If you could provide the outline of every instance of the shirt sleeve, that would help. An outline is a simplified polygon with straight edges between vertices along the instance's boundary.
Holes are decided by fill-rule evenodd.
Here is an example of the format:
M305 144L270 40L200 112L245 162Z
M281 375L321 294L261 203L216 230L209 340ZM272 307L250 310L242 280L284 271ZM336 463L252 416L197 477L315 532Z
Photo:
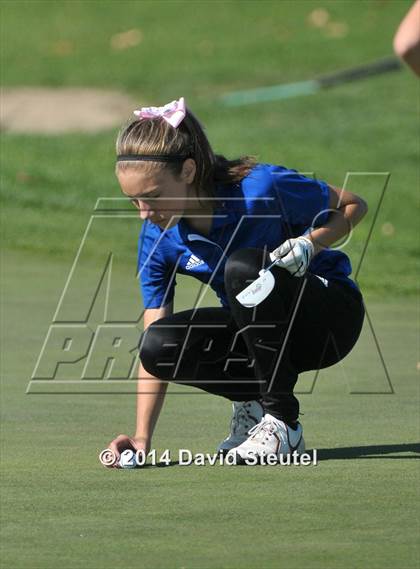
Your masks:
M276 199L276 207L279 211L286 219L285 220L295 232L302 233L312 227L316 227L325 224L329 215L329 189L328 184L322 181L306 177L293 170L287 170L280 167L274 169L271 173L273 180L273 188Z
M175 278L162 253L162 249L159 245L159 234L154 235L150 229L147 219L143 224L139 237L138 246L138 266L137 268L140 280L140 287L143 299L144 308L158 308L164 306L172 301L174 297L174 292L176 283Z

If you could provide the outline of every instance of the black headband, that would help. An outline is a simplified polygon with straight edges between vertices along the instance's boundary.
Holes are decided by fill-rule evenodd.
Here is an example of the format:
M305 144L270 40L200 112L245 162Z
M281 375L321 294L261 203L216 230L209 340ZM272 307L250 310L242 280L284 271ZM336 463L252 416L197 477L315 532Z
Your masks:
M171 162L182 161L188 158L190 155L146 155L129 154L125 155L117 155L117 162L124 161L148 161L167 162Z

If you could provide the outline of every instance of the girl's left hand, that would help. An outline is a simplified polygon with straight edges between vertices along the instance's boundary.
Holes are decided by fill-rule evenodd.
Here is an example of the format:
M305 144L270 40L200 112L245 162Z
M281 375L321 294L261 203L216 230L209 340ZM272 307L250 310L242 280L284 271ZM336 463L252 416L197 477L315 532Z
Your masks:
M314 246L312 242L309 238L302 236L299 237L288 239L279 247L269 254L272 262L277 261L277 265L289 271L293 276L300 277L304 275L314 255Z

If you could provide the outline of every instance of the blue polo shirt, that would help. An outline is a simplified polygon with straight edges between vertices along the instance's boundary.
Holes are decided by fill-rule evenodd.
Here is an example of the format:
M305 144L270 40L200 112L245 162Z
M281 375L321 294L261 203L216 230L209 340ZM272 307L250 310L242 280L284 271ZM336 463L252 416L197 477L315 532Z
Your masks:
M224 266L229 255L237 249L255 247L272 251L288 238L300 236L310 228L325 224L328 218L329 190L327 183L306 177L284 167L267 164L257 164L248 175L238 183L217 185L215 191L218 201L213 214L211 230L207 237L199 234L188 225L188 218L183 217L177 225L168 230L163 229L147 220L143 223L138 242L138 269L145 309L164 306L173 300L176 283L176 273L189 275L209 285L215 292L223 307L229 307L224 285ZM313 259L308 270L324 279L342 281L355 288L356 284L349 278L352 270L348 257L342 251L326 249L317 254Z

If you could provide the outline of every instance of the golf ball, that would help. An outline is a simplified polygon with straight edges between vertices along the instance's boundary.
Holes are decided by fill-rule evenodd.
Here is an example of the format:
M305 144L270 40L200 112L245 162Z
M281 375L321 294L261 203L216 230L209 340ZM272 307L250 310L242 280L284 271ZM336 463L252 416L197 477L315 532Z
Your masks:
M131 450L127 449L127 450L123 451L120 456L119 463L120 468L127 469L131 469L136 467L136 457L135 453Z

